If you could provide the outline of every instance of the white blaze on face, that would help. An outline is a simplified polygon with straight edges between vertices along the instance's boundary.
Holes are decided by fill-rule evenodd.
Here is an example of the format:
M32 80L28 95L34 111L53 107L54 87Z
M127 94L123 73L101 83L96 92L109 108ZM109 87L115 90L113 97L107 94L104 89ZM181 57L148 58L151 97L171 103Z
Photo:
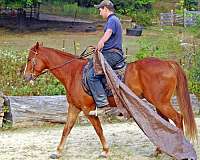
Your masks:
M30 80L30 84L33 85L34 85L34 81L32 80Z
M27 68L27 62L24 70L24 75L25 77L25 73Z

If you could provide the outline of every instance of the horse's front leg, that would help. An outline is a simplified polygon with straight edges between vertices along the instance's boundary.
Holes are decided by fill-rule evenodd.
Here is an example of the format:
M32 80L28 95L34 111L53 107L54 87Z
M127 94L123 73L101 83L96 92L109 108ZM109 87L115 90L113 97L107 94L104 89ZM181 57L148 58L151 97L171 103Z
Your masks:
M75 123L78 116L80 112L80 110L71 104L69 104L68 112L67 121L64 127L62 135L61 140L57 148L57 150L56 154L52 154L50 157L50 158L55 159L57 159L62 156L62 152L64 148L64 147L67 137L69 134Z
M99 118L95 116L90 116L86 115L88 119L89 119L95 130L100 139L101 143L103 147L103 151L100 155L100 157L107 158L109 155L109 147L104 136L102 126L101 128L101 124Z

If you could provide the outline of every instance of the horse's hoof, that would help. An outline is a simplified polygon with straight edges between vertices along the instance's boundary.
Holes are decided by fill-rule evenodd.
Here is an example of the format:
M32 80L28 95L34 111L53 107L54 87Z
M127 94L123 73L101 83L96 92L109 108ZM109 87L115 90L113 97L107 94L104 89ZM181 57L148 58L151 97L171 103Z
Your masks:
M153 153L149 156L151 157L154 158L152 157L157 157L162 154L162 151L156 149L154 152L155 153Z
M108 158L109 154L108 152L103 151L99 156L99 158Z
M51 154L50 157L52 159L58 159L62 156L61 155L55 154Z

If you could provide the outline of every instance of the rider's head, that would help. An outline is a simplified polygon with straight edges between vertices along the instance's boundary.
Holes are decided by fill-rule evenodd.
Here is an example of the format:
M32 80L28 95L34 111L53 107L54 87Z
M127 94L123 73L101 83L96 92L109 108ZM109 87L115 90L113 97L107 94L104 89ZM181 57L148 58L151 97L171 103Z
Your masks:
M98 10L99 8L100 14L105 20L110 14L112 14L114 11L114 6L112 2L108 0L103 0L100 4L96 5L94 5Z

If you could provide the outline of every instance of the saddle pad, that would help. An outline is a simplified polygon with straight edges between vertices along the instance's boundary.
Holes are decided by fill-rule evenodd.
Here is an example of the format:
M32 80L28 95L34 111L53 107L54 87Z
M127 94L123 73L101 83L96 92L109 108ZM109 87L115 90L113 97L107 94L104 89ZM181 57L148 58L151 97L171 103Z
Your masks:
M87 80L87 75L90 68L93 67L92 61L93 60L89 59L87 64L83 66L82 77L82 86L84 90L88 95L92 96L92 95L89 88ZM114 70L118 77L123 83L124 81L124 77L126 68L126 64L123 68L116 70ZM102 83L103 87L105 90L107 96L112 96L112 92L108 85L106 81L106 78L102 78Z

